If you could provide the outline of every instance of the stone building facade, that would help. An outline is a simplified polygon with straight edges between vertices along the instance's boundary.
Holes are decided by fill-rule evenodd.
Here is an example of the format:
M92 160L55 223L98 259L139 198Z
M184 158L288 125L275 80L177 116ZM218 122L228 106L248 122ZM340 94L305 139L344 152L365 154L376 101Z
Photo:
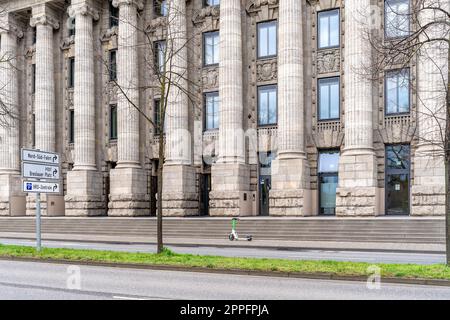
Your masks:
M17 114L0 127L0 215L34 215L34 196L23 194L20 189L20 148L25 147L58 152L62 155L64 195L42 197L44 212L50 216L142 216L155 214L159 139L164 136L166 140L163 187L163 212L169 216L209 215L213 216L254 215L289 216L336 215L340 217L394 215L430 216L444 214L444 161L432 140L438 127L436 117L423 117L428 111L438 111L442 98L429 88L443 87L442 79L429 59L414 58L408 66L393 67L371 81L359 68L376 58L365 34L366 28L389 42L392 30L388 25L397 23L389 9L395 3L401 11L411 5L409 0L115 0L1 0L1 57L9 57L0 70L2 100L12 114ZM171 46L175 48L170 67L174 74L183 74L167 96L166 131L161 135L148 120L156 121L161 98L155 75L162 43L172 37ZM429 51L441 67L447 67L448 60L445 51L430 47ZM370 17L361 17L361 12L370 12ZM414 22L407 21L408 28L414 28Z

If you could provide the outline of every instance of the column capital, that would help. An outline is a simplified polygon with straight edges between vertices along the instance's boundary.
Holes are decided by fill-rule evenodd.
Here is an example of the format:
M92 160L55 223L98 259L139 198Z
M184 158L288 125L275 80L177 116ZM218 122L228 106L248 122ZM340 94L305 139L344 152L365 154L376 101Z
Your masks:
M87 1L81 1L81 2L73 4L69 7L67 11L70 17L74 18L78 15L84 15L82 16L90 15L95 20L99 20L99 11L95 8Z
M18 25L16 21L11 13L5 13L0 15L0 34L6 34L10 33L14 35L18 38L22 38L24 35L22 30Z
M38 15L40 16L33 17L31 18L30 23L31 27L35 27L38 25L49 25L54 29L59 29L59 22L55 19L46 15Z
M143 10L144 6L144 4L143 0L113 0L113 3L112 3L114 7L119 7L122 5L132 5L136 6L138 10Z

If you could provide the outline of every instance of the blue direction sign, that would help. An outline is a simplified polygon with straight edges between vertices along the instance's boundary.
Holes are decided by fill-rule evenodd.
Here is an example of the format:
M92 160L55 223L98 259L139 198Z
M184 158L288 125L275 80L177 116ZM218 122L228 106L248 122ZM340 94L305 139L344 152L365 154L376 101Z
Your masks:
M33 181L24 181L23 184L23 191L27 193L44 193L59 194L60 192L60 184L58 183L45 182Z

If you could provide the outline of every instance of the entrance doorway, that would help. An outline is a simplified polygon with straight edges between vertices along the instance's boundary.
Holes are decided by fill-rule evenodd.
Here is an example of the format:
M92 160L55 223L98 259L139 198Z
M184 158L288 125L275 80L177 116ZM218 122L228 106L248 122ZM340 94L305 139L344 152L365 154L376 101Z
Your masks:
M410 145L388 145L386 148L385 191L386 197L385 199L386 215L409 215L410 211Z
M336 192L338 185L338 177L339 155L340 155L339 150L330 150L326 151L321 151L319 154L318 170L319 192L319 215L335 215L336 209Z
M259 210L261 216L269 216L270 212L269 211L270 207L269 203L271 184L271 168L273 157L272 152L262 152L258 154L259 164Z
M211 174L209 173L204 173L200 175L200 188L201 188L200 192L201 196L200 215L204 216L208 216L209 214L209 204L210 196L209 196L211 189Z

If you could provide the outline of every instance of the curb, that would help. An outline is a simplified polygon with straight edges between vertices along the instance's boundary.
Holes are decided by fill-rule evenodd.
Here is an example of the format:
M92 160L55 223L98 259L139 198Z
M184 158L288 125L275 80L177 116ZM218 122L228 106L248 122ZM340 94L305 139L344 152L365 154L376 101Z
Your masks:
M224 274L241 275L265 277L296 278L304 279L331 280L361 282L367 282L367 276L352 276L338 275L326 273L312 273L290 272L268 271L263 271L236 269L214 269L202 267L190 267L163 265L137 264L129 263L121 263L99 262L75 260L55 259L46 259L19 257L0 256L0 261L13 261L24 262L47 263L67 265L71 265L75 264L87 266L136 269L147 270L173 271L218 274ZM450 280L438 279L422 279L382 277L381 281L385 283L402 284L450 287Z
M180 243L168 241L164 245L183 247L205 247L228 248L260 249L270 250L287 251L318 250L346 251L361 252L385 252L400 253L423 254L445 254L445 251L421 250L397 249L371 248L355 248L323 247L301 246L296 247L288 246L249 245L243 244L212 244L190 243ZM156 245L156 242L131 241L109 240L88 240L84 239L76 240L58 239L60 238L50 239L43 237L41 241L58 241L72 243L81 243L121 245ZM32 241L36 240L35 237L26 237L22 236L14 237L0 237L0 239L17 240L25 240Z

